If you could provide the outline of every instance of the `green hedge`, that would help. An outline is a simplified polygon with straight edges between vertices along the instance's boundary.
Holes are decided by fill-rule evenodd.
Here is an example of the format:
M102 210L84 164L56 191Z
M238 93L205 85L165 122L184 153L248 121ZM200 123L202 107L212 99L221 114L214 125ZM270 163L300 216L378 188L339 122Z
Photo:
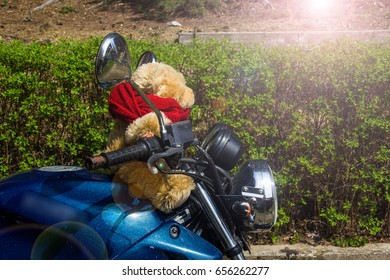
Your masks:
M19 42L12 42L8 44L1 44L0 51L0 105L1 109L0 138L0 170L2 177L6 174L36 166L52 164L76 164L81 163L80 156L86 153L92 153L104 145L107 121L104 117L105 108L106 104L102 95L97 93L93 73L93 60L99 41L95 40L86 44L81 42L65 42L55 45L42 45L38 44L26 45Z
M247 146L245 157L267 159L273 170L279 187L280 213L278 224L266 237L274 241L281 235L289 234L293 243L307 234L333 240L335 244L343 246L357 246L372 238L388 237L390 229L390 176L389 172L390 144L390 44L366 44L349 41L341 41L310 48L283 48L265 49L255 46L243 46L222 41L196 42L190 45L129 41L129 48L135 63L141 53L149 49L155 52L159 60L169 64L183 72L189 85L196 92L196 102L191 115L197 137L201 139L214 123L221 121L232 126ZM66 41L55 44L42 45L37 43L26 45L20 42L0 43L0 178L16 171L49 164L82 164L84 157L97 152L103 148L112 123L107 111L107 92L97 88L93 73L93 61L101 38L94 38L87 41Z

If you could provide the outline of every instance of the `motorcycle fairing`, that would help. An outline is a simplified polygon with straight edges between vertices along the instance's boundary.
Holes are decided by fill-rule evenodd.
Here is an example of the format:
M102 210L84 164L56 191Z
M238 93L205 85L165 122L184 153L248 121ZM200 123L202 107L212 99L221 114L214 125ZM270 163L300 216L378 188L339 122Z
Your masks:
M0 246L0 259L26 259L45 256L49 258L65 259L69 258L148 259L152 258L161 259L172 257L198 259L219 259L223 257L215 247L198 236L178 224L181 233L178 239L173 239L169 234L169 229L175 221L168 220L166 215L154 209L152 205L146 200L129 198L126 186L116 182L112 176L93 172L77 167L56 166L58 167L46 167L16 174L0 181L0 237L3 241ZM53 239L50 235L56 235L57 229L70 234L60 238L63 246L49 254L36 244ZM92 244L85 236L92 236L98 241ZM70 242L73 246L63 247Z

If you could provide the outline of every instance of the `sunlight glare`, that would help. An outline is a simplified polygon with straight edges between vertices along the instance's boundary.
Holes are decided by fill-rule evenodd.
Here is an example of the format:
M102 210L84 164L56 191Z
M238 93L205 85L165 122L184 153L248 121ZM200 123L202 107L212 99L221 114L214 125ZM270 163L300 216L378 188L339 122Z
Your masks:
M309 2L310 8L314 11L321 11L328 10L332 5L332 0L310 0Z

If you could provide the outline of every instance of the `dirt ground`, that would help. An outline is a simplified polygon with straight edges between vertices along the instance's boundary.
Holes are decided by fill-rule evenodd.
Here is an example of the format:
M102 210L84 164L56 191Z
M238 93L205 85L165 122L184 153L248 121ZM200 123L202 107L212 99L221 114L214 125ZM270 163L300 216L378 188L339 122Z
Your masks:
M62 38L70 38L83 39L95 35L103 36L114 31L133 39L148 39L162 41L176 41L180 32L233 31L237 32L252 31L284 31L337 30L390 29L390 0L373 1L353 0L317 0L317 4L328 2L334 5L315 7L312 0L220 0L224 7L216 12L211 12L200 18L186 18L173 16L169 21L146 20L143 13L136 12L133 0L112 0L110 5L97 7L100 0L55 0L54 3L44 8L32 11L48 0L0 0L0 40L7 41L14 39L18 39L28 42L37 41L52 42ZM169 25L173 21L179 22L181 26Z

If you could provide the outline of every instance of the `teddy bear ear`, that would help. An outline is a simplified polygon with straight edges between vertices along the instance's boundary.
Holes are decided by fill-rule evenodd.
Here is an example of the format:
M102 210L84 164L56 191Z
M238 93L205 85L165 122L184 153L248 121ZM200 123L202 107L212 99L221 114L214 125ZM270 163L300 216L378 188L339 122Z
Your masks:
M194 94L192 89L186 86L184 90L184 95L183 93L182 99L180 103L183 108L185 109L189 108L194 104L195 100Z
M157 63L147 63L139 66L133 74L131 79L146 93L152 93L156 92L156 86L157 88L156 82L156 70L158 67ZM153 79L150 78L153 77Z

